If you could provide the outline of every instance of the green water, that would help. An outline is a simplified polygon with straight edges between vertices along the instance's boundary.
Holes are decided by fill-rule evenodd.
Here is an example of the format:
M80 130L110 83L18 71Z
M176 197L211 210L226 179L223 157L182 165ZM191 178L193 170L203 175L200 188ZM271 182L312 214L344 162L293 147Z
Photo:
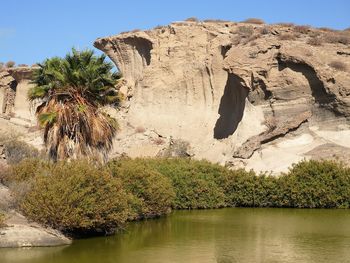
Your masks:
M123 262L127 263L190 262L219 262L223 263L236 262L328 262L350 262L350 210L316 210L232 208L228 209L189 211L176 211L169 216L161 219L132 223L128 227L123 233L110 237L102 237L75 241L71 246L51 248L7 249L0 249L0 262L57 263Z

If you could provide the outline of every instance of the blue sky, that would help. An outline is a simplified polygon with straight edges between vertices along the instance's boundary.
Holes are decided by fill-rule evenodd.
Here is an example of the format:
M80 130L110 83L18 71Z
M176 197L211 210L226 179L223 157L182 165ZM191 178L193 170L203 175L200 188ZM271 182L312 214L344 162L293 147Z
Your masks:
M293 22L297 24L306 24L318 27L329 27L337 29L342 29L350 27L350 0L258 0L200 0L196 1L186 0L175 0L171 1L163 0L137 0L103 0L97 1L79 0L3 0L0 6L0 61L14 60L18 63L32 64L53 56L64 56L73 46L80 49L93 48L92 43L96 38L134 29L147 29L160 25L165 25L173 21L183 20L189 17L196 17L200 19L219 19L239 21L252 17L263 18L267 23L288 22Z

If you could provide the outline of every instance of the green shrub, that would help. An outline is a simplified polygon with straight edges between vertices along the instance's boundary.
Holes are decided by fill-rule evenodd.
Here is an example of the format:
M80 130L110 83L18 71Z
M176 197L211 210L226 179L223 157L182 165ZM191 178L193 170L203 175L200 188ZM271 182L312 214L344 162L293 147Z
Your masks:
M287 174L281 176L278 180L278 187L280 192L276 206L285 207L310 208L349 208L350 202L350 169L346 168L341 164L331 161L303 161L293 166Z
M258 176L252 171L248 172L242 169L232 171L217 164L213 164L207 161L199 161L181 158L156 159L150 158L141 158L133 159L123 158L110 161L106 167L96 167L86 161L59 162L55 164L36 160L25 160L16 165L10 167L8 181L15 185L14 192L19 200L20 208L29 218L44 224L70 233L111 232L120 227L128 220L157 217L168 213L170 208L179 209L188 209L230 207L285 207L308 208L350 208L350 169L341 164L330 161L304 161L294 165L289 172L277 177L264 174ZM26 186L25 191L17 186L22 184Z
M181 158L157 159L147 158L149 159L136 159L131 161L143 163L149 168L157 171L170 179L174 188L176 195L173 205L173 209L185 209L208 208L216 208L225 206L225 197L222 188L217 184L217 180L227 169L219 165L213 164L207 161L199 161Z
M3 181L5 185L8 185L12 183L16 183L27 182L31 181L34 177L38 175L39 173L47 175L47 173L50 172L46 169L49 169L51 165L49 163L39 159L25 159L18 163L19 164L14 164L9 167L8 170L3 177Z
M134 196L132 206L133 214L130 219L137 219L157 217L168 213L171 211L171 207L174 200L175 194L170 180L161 174L152 169L148 169L146 165L136 160L126 159L118 161L116 160L109 162L108 166L114 177L121 179L124 189Z
M258 176L252 171L248 172L242 169L236 170L229 173L222 179L221 184L224 190L227 201L228 206L233 207L268 207L273 206L276 198L276 178L271 176L262 175Z
M91 165L86 161L73 161L69 163L65 162L61 162L51 166L46 175L42 174L35 176L30 190L25 196L20 204L21 209L29 218L42 224L47 225L65 232L83 234L93 232L111 233L124 224L129 216L129 196L123 189L122 183L118 178L113 178L107 170L101 167L95 167Z

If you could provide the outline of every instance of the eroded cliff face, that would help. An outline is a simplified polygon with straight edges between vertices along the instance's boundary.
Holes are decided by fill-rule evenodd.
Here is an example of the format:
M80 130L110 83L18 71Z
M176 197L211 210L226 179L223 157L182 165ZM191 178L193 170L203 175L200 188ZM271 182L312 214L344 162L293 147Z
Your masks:
M243 166L260 170L284 170L292 163L306 157L315 156L312 150L325 144L332 144L332 155L343 154L350 146L349 118L350 114L350 61L349 32L331 32L308 28L298 28L282 25L259 25L225 22L179 22L147 31L135 31L114 36L96 39L94 45L106 53L118 67L124 77L124 86L120 88L127 98L119 117L123 120L121 130L116 143L116 154L125 153L132 156L155 155L166 146L159 142L160 137L165 144L175 138L179 138L189 142L191 146L191 153L196 158L206 158L216 162ZM340 38L334 41L322 40L332 38Z
M30 103L27 96L28 90L32 87L31 80L33 71L33 67L17 67L13 68L2 69L0 72L0 117L7 119L14 123L24 126L28 126L29 127L35 125L35 108L31 107Z

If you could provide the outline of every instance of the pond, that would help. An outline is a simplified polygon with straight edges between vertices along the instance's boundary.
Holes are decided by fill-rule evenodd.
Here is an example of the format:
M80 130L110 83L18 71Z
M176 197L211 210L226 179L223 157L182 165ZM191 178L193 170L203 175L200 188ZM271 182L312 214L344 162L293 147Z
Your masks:
M273 209L245 208L229 208L227 209L184 211L176 211L164 218L139 222L130 223L125 231L114 236L75 240L71 246L50 248L0 249L0 263L14 262L35 263L93 263L97 262L132 263L196 262L200 263L213 262L227 263L236 262L328 262L350 262L350 210Z

